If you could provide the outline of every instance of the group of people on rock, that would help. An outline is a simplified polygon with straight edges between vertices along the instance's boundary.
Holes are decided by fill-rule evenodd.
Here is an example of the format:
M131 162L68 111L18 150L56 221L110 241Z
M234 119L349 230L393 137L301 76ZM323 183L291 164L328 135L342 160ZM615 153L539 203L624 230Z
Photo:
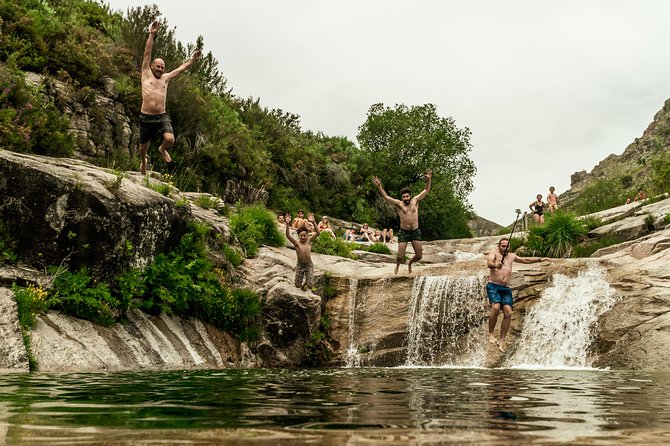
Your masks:
M543 198L542 194L538 194L535 200L529 204L529 207L534 220L536 224L543 224L545 220L544 214L546 209L547 212L551 213L555 212L558 208L558 197L555 193L555 189L552 185L549 189L549 192L547 196L547 200L546 204L542 199Z

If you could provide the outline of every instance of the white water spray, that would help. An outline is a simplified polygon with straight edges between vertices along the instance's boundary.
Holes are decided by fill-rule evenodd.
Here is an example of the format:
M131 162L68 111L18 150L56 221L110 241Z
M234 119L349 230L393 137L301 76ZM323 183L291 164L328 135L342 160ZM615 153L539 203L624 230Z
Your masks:
M479 366L484 360L483 354L478 353L478 340L481 336L476 333L476 328L480 326L487 310L484 288L487 279L483 276L452 277L448 276L419 276L414 281L409 309L406 365L414 366L421 365L437 365L442 364L468 366Z
M351 368L360 366L361 362L361 357L358 348L355 331L356 297L358 289L358 279L350 279L349 284L349 297L348 301L349 307L349 315L348 348L345 354L345 362L347 367Z
M524 368L533 367L554 368L577 367L591 367L587 354L598 318L613 306L616 300L616 295L605 279L605 270L593 267L573 278L558 274L554 275L552 287L546 289L539 300L534 304L525 317L520 337L516 342L517 348L514 354L507 362L506 366Z

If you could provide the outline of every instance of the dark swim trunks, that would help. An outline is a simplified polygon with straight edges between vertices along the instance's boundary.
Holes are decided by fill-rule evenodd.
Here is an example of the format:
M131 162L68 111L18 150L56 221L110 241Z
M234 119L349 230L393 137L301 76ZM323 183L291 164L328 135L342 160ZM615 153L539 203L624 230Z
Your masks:
M490 304L500 303L502 307L503 306L508 305L513 308L513 301L512 292L511 288L505 286L490 282L488 282L486 288L489 301Z
M412 230L408 231L401 228L398 232L398 243L406 243L415 240L421 241L421 232L419 228Z
M144 144L149 142L154 137L158 134L162 135L165 133L174 133L169 116L165 113L156 115L152 115L140 113L140 144Z

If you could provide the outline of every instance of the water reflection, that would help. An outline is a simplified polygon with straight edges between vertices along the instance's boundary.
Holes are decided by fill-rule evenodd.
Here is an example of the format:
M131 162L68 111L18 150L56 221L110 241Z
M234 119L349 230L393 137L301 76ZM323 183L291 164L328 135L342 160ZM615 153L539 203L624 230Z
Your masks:
M454 442L463 444L548 443L635 443L665 443L670 433L670 374L633 372L561 371L502 369L401 368L397 369L265 370L245 370L92 374L35 374L0 377L0 443L29 444L88 444L141 443L144 438L158 439L158 443L210 444L340 444L344 443L430 445Z

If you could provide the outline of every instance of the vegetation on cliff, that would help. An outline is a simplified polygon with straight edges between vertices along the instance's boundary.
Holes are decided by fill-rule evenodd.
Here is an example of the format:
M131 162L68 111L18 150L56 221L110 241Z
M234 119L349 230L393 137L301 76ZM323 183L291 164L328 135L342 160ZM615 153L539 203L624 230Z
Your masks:
M470 236L466 222L470 212L466 198L471 189L475 169L469 158L469 129L459 129L453 119L440 117L432 104L413 107L400 105L392 109L376 104L371 107L359 135L360 148L350 140L302 130L298 116L292 113L263 107L258 99L237 97L232 92L211 53L207 53L187 73L171 83L167 107L171 116L177 140L170 169L175 185L182 190L197 190L222 195L228 180L243 181L269 192L268 207L285 212L303 208L314 212L385 227L398 223L387 204L379 200L371 183L372 175L382 175L390 195L395 195L401 187L424 188L420 174L429 166L435 171L432 193L421 215L424 236L429 239ZM7 110L0 118L0 143L15 150L59 156L70 154L73 147L59 104L49 104L47 92L33 90L17 79L24 70L51 76L74 87L83 105L95 108L96 93L107 77L114 79L118 97L130 117L137 117L141 100L139 68L147 35L146 26L157 17L162 27L154 43L153 54L164 59L168 70L180 65L203 40L185 45L177 41L174 32L155 5L128 9L125 13L113 12L105 4L89 1L0 0L0 83L7 91L0 100ZM138 162L135 153L126 156L110 153L98 160L101 165L135 171ZM47 104L35 112L35 104ZM55 140L47 140L44 135L54 135Z

